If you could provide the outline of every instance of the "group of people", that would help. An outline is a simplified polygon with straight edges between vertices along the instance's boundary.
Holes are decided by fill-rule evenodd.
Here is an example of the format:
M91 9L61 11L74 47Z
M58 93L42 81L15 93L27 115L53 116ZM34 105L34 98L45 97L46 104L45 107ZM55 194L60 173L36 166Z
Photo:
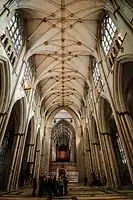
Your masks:
M33 191L32 196L36 196L37 185L38 187L38 197L49 196L53 196L58 197L56 196L61 196L65 195L65 197L68 193L67 187L68 185L68 180L66 176L62 176L57 179L56 176L52 176L50 175L46 176L42 174L41 174L39 178L39 184L37 184L36 176L33 180Z

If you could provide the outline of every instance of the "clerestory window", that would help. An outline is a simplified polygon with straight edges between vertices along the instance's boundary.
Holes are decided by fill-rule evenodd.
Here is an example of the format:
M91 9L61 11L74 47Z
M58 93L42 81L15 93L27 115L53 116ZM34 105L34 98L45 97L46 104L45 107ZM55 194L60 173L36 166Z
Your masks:
M7 26L7 30L11 39L12 42L17 55L19 55L19 54L21 51L24 41L24 21L22 15L18 12L16 12L14 16L13 16L9 22L9 24Z
M102 21L101 26L101 44L105 54L107 55L109 51L115 35L116 31L116 27L114 23L110 17L108 16L110 15L105 15Z
M91 62L92 60L92 77L94 84L95 88L97 86L101 78L101 76L98 64L96 61L96 60L93 56Z
M24 69L25 67L24 76L24 85L25 89L29 89L31 87L33 75L31 67L30 61L25 62L23 64Z

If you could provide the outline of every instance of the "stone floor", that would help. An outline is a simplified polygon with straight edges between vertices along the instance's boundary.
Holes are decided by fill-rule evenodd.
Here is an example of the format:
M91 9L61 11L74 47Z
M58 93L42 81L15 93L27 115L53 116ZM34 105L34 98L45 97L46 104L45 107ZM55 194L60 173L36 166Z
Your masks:
M69 187L69 195L66 197L61 197L63 198L57 197L59 198L54 198L52 199L59 200L97 200L115 200L119 199L126 200L133 200L133 189L128 189L114 190L110 190L106 188L102 187L85 187L81 185L77 184L70 184ZM29 200L36 199L41 200L45 200L48 198L37 198L39 197L32 198L31 196L32 190L31 188L27 188L16 192L13 192L9 194L4 194L0 196L0 200Z

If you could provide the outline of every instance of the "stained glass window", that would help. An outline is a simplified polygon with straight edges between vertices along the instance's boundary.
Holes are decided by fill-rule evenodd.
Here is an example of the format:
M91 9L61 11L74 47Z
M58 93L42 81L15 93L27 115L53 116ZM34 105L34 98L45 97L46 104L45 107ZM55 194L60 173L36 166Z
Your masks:
M114 36L116 31L116 27L114 23L111 18L107 15L103 18L101 25L101 43L104 51L107 56L108 51L109 52Z

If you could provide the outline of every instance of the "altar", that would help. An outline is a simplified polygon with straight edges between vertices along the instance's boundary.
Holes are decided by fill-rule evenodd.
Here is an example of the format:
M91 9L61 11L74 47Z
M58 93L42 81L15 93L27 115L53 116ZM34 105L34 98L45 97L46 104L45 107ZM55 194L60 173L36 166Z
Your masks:
M58 178L61 176L65 176L63 175L67 176L69 182L78 182L78 176L77 163L63 162L65 163L59 162L52 162L50 163L50 167L49 171L50 175L56 176Z

